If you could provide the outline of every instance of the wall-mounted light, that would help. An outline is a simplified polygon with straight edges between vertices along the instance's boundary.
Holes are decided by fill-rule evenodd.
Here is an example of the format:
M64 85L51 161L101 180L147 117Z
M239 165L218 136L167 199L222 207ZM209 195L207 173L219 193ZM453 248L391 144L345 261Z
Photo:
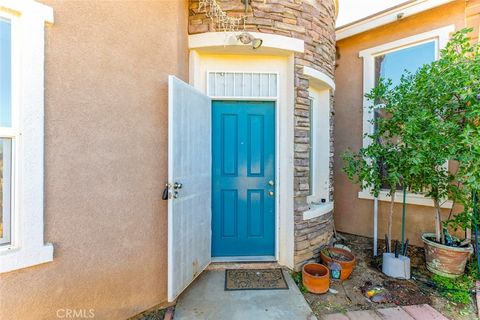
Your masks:
M251 34L247 32L244 32L237 36L237 39L243 44L251 44L253 49L257 49L261 47L263 43L263 40L259 38L256 38Z

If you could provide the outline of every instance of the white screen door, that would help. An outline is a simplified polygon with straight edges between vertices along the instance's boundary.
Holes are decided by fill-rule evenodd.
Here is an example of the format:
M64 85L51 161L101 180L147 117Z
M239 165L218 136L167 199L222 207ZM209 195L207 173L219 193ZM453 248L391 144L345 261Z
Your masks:
M168 177L170 185L170 196L168 202L168 300L172 301L207 267L211 260L211 99L187 84L173 76L169 76L169 131L168 144Z

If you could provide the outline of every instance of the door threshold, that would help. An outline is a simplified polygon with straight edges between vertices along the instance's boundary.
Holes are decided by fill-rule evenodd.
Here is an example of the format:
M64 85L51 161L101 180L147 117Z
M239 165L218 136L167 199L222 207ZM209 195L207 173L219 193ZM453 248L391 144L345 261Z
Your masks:
M230 269L264 269L283 268L276 260L274 256L249 256L247 257L212 257L212 260L206 270L210 271L214 271ZM231 259L235 258L235 261L231 260ZM238 258L244 258L239 260ZM258 260L262 258L264 260Z
M275 262L278 260L273 256L227 256L223 257L212 257L210 261L214 263L219 262L247 262L251 263L260 262Z

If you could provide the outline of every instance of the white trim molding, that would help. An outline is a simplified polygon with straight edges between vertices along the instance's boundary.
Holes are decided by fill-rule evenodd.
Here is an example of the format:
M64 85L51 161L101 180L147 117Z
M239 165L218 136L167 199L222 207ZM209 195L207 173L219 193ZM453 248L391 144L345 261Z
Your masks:
M54 16L52 8L36 1L30 0L0 0L0 11L12 13L13 12L18 15L24 14L29 12L35 14L37 19L45 21L43 23L54 24Z
M17 109L18 114L19 140L16 147L14 181L14 210L12 214L12 240L10 245L0 246L0 273L7 272L51 261L53 260L53 245L44 242L44 51L45 23L53 23L53 9L32 0L15 1L9 0L0 0L0 15L7 15L14 23L12 30L12 108Z
M303 213L303 220L307 220L322 216L323 215L333 211L334 207L334 203L332 202L328 202L324 203L315 205L311 205L311 208Z
M365 136L373 133L374 128L371 122L374 115L371 109L371 102L364 96L374 88L375 84L375 57L384 54L420 44L428 42L435 41L435 59L439 58L440 52L447 44L451 35L455 30L455 25L449 25L431 31L404 38L368 49L363 50L359 52L359 57L363 58L363 147L367 147L372 141ZM412 204L428 206L433 205L432 200L419 194L407 193L407 203ZM374 199L369 190L364 190L359 193L359 198L366 199ZM390 201L390 197L386 196L386 191L380 194L379 201ZM401 202L403 197L403 193L395 196Z
M326 74L322 72L307 66L303 66L303 74L309 78L313 85L318 87L320 88L327 87L330 89L334 91L335 89L335 83L333 79L329 76Z
M438 40L438 48L439 50L444 48L448 42L452 33L455 31L455 25L449 25L419 34L411 36L387 43L371 48L363 50L359 52L359 57L366 59L369 56L374 56L384 54L388 52L398 50L404 47L415 45L419 43L428 41L429 40Z
M238 33L230 32L208 32L193 35L189 35L188 40L189 49L202 50L213 50L218 53L227 53L233 47L237 53L242 50L250 54L261 53L279 53L284 52L284 55L294 52L300 53L304 53L304 41L300 39L279 35L255 32L249 32L252 36L263 40L263 43L261 47L257 49L253 49L251 45L242 44L237 38Z
M432 199L421 194L407 193L406 202L407 204L414 205L434 207L434 203ZM363 190L358 193L358 199L364 199L373 200L374 196L367 190ZM388 191L384 190L380 192L378 199L379 201L390 202L392 198L388 195ZM403 203L403 191L396 191L394 202L397 203ZM441 207L450 209L453 205L453 203L450 199L441 203Z
M310 183L310 194L307 198L307 202L310 208L303 213L303 220L307 220L319 217L332 211L334 206L333 202L329 201L331 188L330 181L330 159L331 155L330 144L330 123L332 120L330 115L331 97L332 92L335 91L335 82L330 76L320 71L304 65L303 70L303 75L309 79L309 91L311 102L311 107L310 111L311 123L310 150L312 157L310 172L311 176Z
M415 0L413 1L409 1L405 3L383 11L346 25L340 27L336 29L336 37L337 41L356 35L361 33L405 18L434 8L455 1L453 0Z

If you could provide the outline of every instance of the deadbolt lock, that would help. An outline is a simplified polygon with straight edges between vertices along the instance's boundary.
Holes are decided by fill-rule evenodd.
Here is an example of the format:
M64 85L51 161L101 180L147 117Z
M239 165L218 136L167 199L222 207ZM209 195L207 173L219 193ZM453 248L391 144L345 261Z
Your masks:
M173 185L173 189L181 189L183 187L182 183L175 182Z
M269 180L268 183L268 185L273 186L275 185L273 184L275 184L273 180Z

